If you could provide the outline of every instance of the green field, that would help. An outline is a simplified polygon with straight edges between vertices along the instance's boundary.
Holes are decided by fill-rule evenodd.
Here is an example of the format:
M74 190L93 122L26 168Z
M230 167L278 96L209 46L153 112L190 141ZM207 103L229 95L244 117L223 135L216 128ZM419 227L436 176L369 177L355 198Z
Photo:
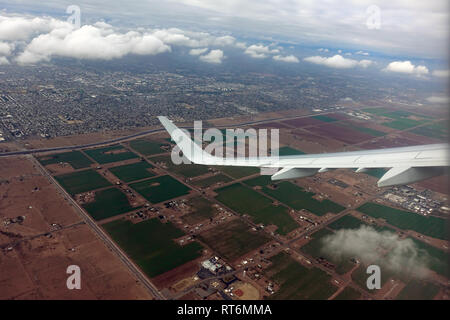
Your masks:
M274 182L271 180L271 176L267 175L262 175L255 178L253 178L243 181L244 184L254 187L257 186L265 186L270 184Z
M212 218L215 214L215 209L212 207L213 203L201 197L197 197L189 199L188 204L193 207L195 211L184 215L181 217L184 222L191 225L196 224L207 219Z
M348 286L335 297L334 300L355 300L359 298L360 298L361 294L356 290L351 287L348 287Z
M418 280L411 280L401 291L396 298L398 300L432 300L436 296L439 291L439 287L431 283Z
M333 122L337 121L337 119L324 115L316 115L318 116L314 116L310 117L324 122Z
M192 181L192 185L193 184L202 188L209 187L220 182L224 183L232 181L232 179L224 175L219 173L219 174L214 175L200 180Z
M387 221L387 223L404 230L413 230L424 235L439 239L449 240L448 227L445 219L431 216L427 217L411 212L401 210L373 203L367 203L356 209L359 211L375 218L381 218Z
M201 256L202 246L196 242L192 242L182 247L172 240L183 236L184 232L176 228L171 222L166 223L162 223L155 218L134 224L130 221L126 220L118 220L102 225L102 226L110 235L113 239L137 264L149 277L154 277L195 259Z
M175 179L168 175L153 178L143 181L135 183L128 185L140 194L145 198L152 203L158 203L188 194L191 188L189 188Z
M322 239L327 236L334 233L324 228L312 234L312 239L306 244L300 248L301 251L315 258L323 257L324 258L335 265L335 271L339 274L344 274L351 270L354 264L350 259L350 257L346 257L338 258L325 253L322 251L323 245Z
M229 261L233 261L249 252L258 248L271 240L267 235L261 232L252 231L248 225L238 219L236 219L229 222L224 223L209 230L205 231L199 235L199 239L210 247L222 257L228 259Z
M361 225L365 225L365 223L359 219L353 216L349 215L346 215L341 218L335 221L328 225L328 227L334 230L345 229L358 229Z
M138 152L143 155L147 156L167 152L160 147L165 144L163 143L157 142L144 139L138 139L136 140L130 141L129 146L134 150Z
M88 158L80 151L71 151L73 152L68 152L39 157L38 158L39 162L43 165L55 164L61 162L65 163L69 163L74 169L78 169L85 168L89 167L93 162Z
M120 145L111 146L102 148L84 150L85 153L92 158L99 164L103 164L122 161L131 159L138 158L138 155L130 151L124 147Z
M297 155L301 155L306 154L306 153L300 150L288 146L284 146L280 148L279 147L278 154L279 152L279 156L284 156Z
M448 130L447 123L445 122L440 122L436 123L431 123L411 130L413 133L428 137L447 141L448 139Z
M371 128L366 127L354 126L350 126L350 128L358 131L364 133L371 135L375 137L380 137L386 135L386 133L381 131L376 130Z
M112 185L111 183L94 170L89 169L82 171L76 172L55 176L55 178L58 182L69 194L73 195L105 187Z
M289 214L286 208L281 206L276 207L272 204L272 200L254 190L237 183L217 189L215 190L218 194L216 199L235 211L241 214L247 214L251 216L253 221L257 224L262 223L266 225L272 224L277 226L277 233L285 235L298 227L297 223Z
M388 122L384 122L383 125L391 128L399 130L403 130L417 126L424 123L424 121L421 121L403 118L404 119L400 119Z
M268 297L269 299L278 300L302 300L306 299L315 300L324 300L330 297L337 289L336 287L331 284L331 276L317 268L309 269L303 266L286 254L282 252L270 258L272 265L265 269L265 274L271 279L281 286L279 289L274 295Z
M208 167L203 165L189 164L181 164L177 165L172 162L170 155L160 155L162 156L157 156L149 158L149 160L156 164L157 163L161 163L170 171L184 176L185 177L190 178L199 176L208 173L209 171Z
M334 213L338 213L345 209L344 207L328 199L320 201L313 198L314 193L304 191L302 188L288 181L284 181L276 185L276 189L265 187L263 188L263 192L283 203L297 210L305 209L319 216L323 215L329 212Z
M95 194L95 198L94 202L88 203L82 206L96 221L100 220L121 214L131 211L135 209L130 204L125 194L123 194L119 189L114 188L98 191Z
M215 168L230 176L235 179L239 179L248 176L253 175L259 172L260 170L259 168L253 167L248 167L228 166L215 166Z
M428 255L428 259L427 260L428 264L428 268L450 279L450 256L444 251L430 245L426 243L413 238L410 238L414 243L419 250L421 256Z
M136 162L136 163L110 168L109 171L111 172L117 177L121 180L125 182L129 182L142 179L151 177L155 175L154 173L149 170L154 167L145 161Z

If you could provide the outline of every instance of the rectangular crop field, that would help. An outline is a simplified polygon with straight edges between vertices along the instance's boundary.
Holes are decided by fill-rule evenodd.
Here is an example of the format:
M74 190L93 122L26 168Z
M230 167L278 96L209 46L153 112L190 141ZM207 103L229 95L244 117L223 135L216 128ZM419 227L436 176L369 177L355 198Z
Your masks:
M222 257L231 261L233 261L249 252L258 248L271 240L267 235L261 232L253 231L251 229L248 225L238 219L236 219L229 222L224 223L206 231L205 231L199 235L199 239L210 247Z
M154 167L145 161L139 161L141 162L110 168L109 171L111 172L117 177L121 180L125 182L129 182L142 179L151 177L155 175L150 169Z
M162 223L155 218L134 224L130 221L126 220L118 220L105 224L102 226L119 245L137 264L149 277L154 277L158 275L171 270L183 264L193 260L201 256L202 246L196 242L192 242L182 247L172 240L183 236L184 232L176 228L171 222L166 223Z
M85 168L89 167L93 162L88 158L80 151L71 151L73 152L68 152L49 155L38 157L39 162L43 165L55 164L61 162L65 163L69 163L74 169L78 169Z
M172 160L170 155L161 155L159 156L152 157L148 159L156 164L161 165L171 172L173 172L188 178L196 177L205 174L209 172L208 166L193 164L177 164L179 165L174 164Z
M112 185L111 183L94 170L89 169L82 171L56 176L54 177L69 194L73 195L105 187Z
M130 147L134 150L145 156L146 156L168 152L164 150L160 147L165 144L159 142L147 140L145 139L137 139L139 140L134 140L129 143Z
M180 182L168 175L157 177L131 184L129 186L135 190L145 198L152 203L157 203L165 201L188 194L191 189Z
M329 213L339 213L346 208L328 199L320 201L313 198L314 193L304 191L304 189L288 181L284 181L276 185L276 189L269 188L267 186L263 188L263 192L283 203L297 210L305 209L319 216Z
M214 205L210 201L204 198L200 197L197 197L189 199L188 204L194 208L193 212L186 214L182 216L182 220L186 223L192 225L213 217L215 214L215 210L212 205Z
M203 188L212 186L220 182L223 183L224 183L232 181L231 178L219 173L219 174L214 175L200 180L192 181L192 184Z
M122 193L119 189L115 188L111 188L95 192L95 202L88 203L83 205L84 209L96 220L100 220L131 211L135 209L130 204L126 195Z
M102 148L84 150L85 153L96 161L100 164L104 164L109 163L122 161L131 159L138 158L138 155L130 151L121 145L113 145L115 146L110 146Z
M337 288L331 284L331 276L325 272L317 268L308 269L283 252L282 252L270 258L272 265L265 269L265 274L270 278L280 285L279 290L268 299L281 300L303 300L307 299L314 300L324 300L330 297L333 293L337 291Z
M271 199L268 198L254 190L238 183L215 190L218 194L216 199L235 211L241 214L247 214L252 217L252 220L257 224L262 223L266 225L272 224L277 226L277 233L284 235L296 229L298 226L297 222L288 214L288 209L282 206L274 206Z
M433 237L439 239L448 240L449 236L447 231L448 226L446 220L441 218L430 216L426 217L415 213L401 210L373 203L367 203L356 209L359 211L375 218L381 218L387 221L387 223L404 230L413 230L427 236Z

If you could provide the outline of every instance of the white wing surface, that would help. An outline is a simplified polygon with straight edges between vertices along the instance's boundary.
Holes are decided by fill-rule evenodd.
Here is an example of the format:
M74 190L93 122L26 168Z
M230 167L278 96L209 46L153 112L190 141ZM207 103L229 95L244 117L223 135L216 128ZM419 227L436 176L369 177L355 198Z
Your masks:
M383 149L345 152L272 157L248 157L226 158L214 156L204 151L198 144L194 143L188 135L176 126L166 117L157 117L188 160L195 164L208 165L235 166L243 166L267 168L276 168L280 170L272 175L272 180L290 179L311 176L318 172L341 168L354 168L358 173L374 168L390 168L378 182L379 187L407 184L426 179L443 173L445 168L450 166L449 155L450 148L448 144L436 144L404 147Z

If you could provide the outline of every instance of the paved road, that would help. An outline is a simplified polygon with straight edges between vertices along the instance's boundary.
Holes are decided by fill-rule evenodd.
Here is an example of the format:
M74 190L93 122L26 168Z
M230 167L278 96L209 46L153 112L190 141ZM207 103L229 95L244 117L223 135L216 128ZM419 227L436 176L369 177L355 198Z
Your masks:
M79 205L56 181L48 172L34 157L30 156L33 162L39 169L42 173L51 183L55 185L60 192L73 206L78 212L83 219L91 228L104 243L114 252L129 269L132 273L151 293L156 299L162 300L166 299L162 294L147 278L142 272L126 255L114 242Z
M104 141L86 144L79 145L65 146L60 147L46 148L27 150L23 150L7 152L0 153L0 157L13 156L47 152L62 151L70 150L87 148L116 143L144 136L151 134L166 131L162 128L158 128L144 131L130 135L122 137ZM280 121L287 120L295 118L302 118L309 117L315 115L322 115L330 113L329 111L327 112L317 113L303 116L285 117L274 118L262 120L253 121L249 121L232 125L227 125L217 126L217 128L224 128L241 127L250 125L266 123L276 121ZM182 126L179 128L186 129L193 129L193 126Z

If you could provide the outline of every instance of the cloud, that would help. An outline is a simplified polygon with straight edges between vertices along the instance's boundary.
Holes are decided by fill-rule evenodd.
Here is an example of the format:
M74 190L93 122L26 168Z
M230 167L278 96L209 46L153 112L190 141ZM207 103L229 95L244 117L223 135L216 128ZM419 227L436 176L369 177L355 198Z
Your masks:
M278 55L274 56L273 55L273 59L277 61L280 61L290 63L298 63L299 61L299 59L293 55L284 56Z
M0 65L6 65L10 64L9 60L5 57L3 56L1 57L0 58Z
M354 257L358 258L362 263L367 264L379 263L382 271L385 268L398 273L407 274L419 277L423 277L428 275L429 266L433 259L425 250L419 249L411 239L400 239L395 233L387 231L379 232L369 226L362 226L358 229L342 229L322 239L322 252L337 259L348 259Z
M442 95L433 95L429 97L426 100L431 103L440 104L448 104L450 100L448 96Z
M409 61L394 61L396 62L392 62L384 69L383 70L387 72L391 72L409 74L414 74L419 76L424 75L429 73L429 71L427 67L422 65L415 66Z
M13 50L14 50L14 44L5 42L0 42L0 56L7 56L11 55Z
M50 60L53 56L77 58L80 59L101 59L108 60L122 57L128 54L152 55L172 50L169 46L165 44L158 38L151 34L132 31L125 33L121 33L115 32L108 24L86 25L78 29L74 29L70 24L66 23L62 27L55 29L48 33L40 35L32 40L26 47L24 51L17 57L16 61L20 64L27 64Z
M38 17L20 16L8 16L0 15L0 40L14 41L19 40L26 40L35 35L41 33L49 32L54 29L62 27L67 24L67 23L60 20L48 17L44 17L42 18Z
M369 56L369 53L367 52L359 51L354 54Z
M325 52L329 52L329 49L323 48L320 48L316 51L327 53Z
M224 58L224 55L222 50L218 49L214 50L211 50L208 54L200 56L199 59L202 61L209 63L216 64L220 64Z
M353 68L359 66L365 68L372 64L372 60L362 60L360 61L352 59L345 58L340 55L335 55L332 57L313 56L304 58L304 62L305 61L316 64L322 65L333 68L345 69L346 68Z
M434 70L432 73L433 76L447 78L450 76L450 70Z
M278 49L272 49L268 46L264 46L264 45L259 44L257 45L252 45L247 48L244 52L246 54L252 57L253 58L257 58L259 59L268 57L268 55L275 54L279 53L281 51Z
M194 55L195 56L200 55L204 53L209 49L207 48L200 48L196 49L191 49L189 52L190 55Z

